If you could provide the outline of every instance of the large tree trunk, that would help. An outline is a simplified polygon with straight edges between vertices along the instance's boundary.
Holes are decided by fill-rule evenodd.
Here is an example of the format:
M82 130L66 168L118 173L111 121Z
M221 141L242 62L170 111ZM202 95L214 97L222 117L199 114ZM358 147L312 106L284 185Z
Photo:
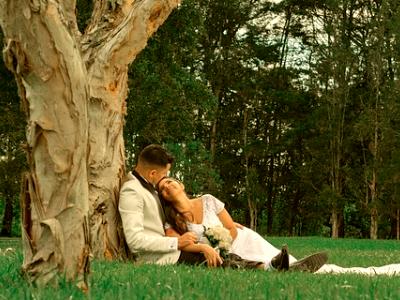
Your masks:
M120 181L124 173L124 149L122 133L127 87L127 76L128 66L145 46L149 38L178 4L179 0L114 1L115 7L108 0L96 1L90 24L82 37L78 30L75 15L75 1L46 0L30 1L0 0L0 21L6 40L5 61L9 69L14 72L19 88L19 93L28 119L27 138L27 154L30 171L25 177L21 200L24 249L23 271L36 283L46 283L55 278L57 272L65 273L67 279L77 279L85 287L89 264L89 240L95 256L116 257L121 253L123 241L117 210L117 203Z
M23 269L27 275L39 284L44 284L53 279L58 272L64 273L68 279L78 279L85 287L89 253L88 226L88 190L86 169L87 145L87 103L88 91L86 81L87 74L81 59L79 48L62 12L65 8L55 1L21 1L0 1L1 24L6 38L6 48L4 54L4 60L8 68L14 72L18 84L20 96L28 119L27 138L27 155L30 172L26 177L23 195L23 226L24 258Z
M125 172L125 155L123 135L124 116L126 112L125 100L128 92L128 66L145 47L149 38L166 19L173 9L178 6L180 0L148 0L144 1L126 1L114 10L110 10L109 1L96 1L91 21L82 40L82 46L85 61L88 71L90 97L89 102L89 146L88 179L89 183L91 243L93 253L97 257L111 258L120 256L124 250L124 240L118 212L118 201L120 184ZM98 46L98 40L105 41Z

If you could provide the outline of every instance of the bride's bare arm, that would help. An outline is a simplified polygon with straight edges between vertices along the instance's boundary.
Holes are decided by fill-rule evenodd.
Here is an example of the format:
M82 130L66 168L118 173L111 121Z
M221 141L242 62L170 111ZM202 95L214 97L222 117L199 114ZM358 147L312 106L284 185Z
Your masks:
M225 208L218 214L218 217L223 225L223 226L229 230L231 235L233 239L235 239L237 235L237 228L231 217Z

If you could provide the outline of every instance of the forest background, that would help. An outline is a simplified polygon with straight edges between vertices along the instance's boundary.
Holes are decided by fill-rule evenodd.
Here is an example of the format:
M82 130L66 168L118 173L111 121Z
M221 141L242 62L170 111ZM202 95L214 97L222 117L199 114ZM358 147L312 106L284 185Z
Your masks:
M124 134L128 169L133 166L136 153L149 143L163 144L176 156L176 162L172 173L183 181L189 194L211 193L224 201L235 220L267 235L314 235L338 237L400 238L400 204L400 84L398 79L400 70L400 3L396 1L282 1L278 3L250 0L185 0L171 15L131 66L129 73L129 93ZM19 194L21 173L27 168L24 151L26 122L20 107L16 84L0 58L0 207L1 236L20 236ZM84 27L93 2L78 0L80 26Z

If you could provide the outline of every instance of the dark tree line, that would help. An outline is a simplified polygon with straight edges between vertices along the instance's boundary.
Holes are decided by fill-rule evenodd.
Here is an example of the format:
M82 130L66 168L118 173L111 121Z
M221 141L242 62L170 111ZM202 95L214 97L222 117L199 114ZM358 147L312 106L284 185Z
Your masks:
M5 68L2 59L0 59L0 200L1 221L0 236L10 236L20 233L19 225L19 207L20 185L21 174L26 168L26 159L23 151L25 122L24 117L21 111L17 91L17 87L13 76ZM0 39L3 40L2 32L0 30Z
M226 203L236 220L264 233L284 235L321 235L381 238L399 238L400 182L400 128L399 119L400 89L399 79L400 46L399 42L400 8L398 1L282 1L276 4L265 1L243 0L185 0L151 40L129 71L129 95L124 135L129 168L133 164L136 152L148 143L163 143L178 158L172 174L184 180L188 193L213 193ZM24 163L21 147L24 129L13 79L0 64L1 133L1 188L2 235L10 235L11 216L18 216L19 176ZM90 1L81 1L80 5L90 6ZM82 14L82 25L86 17Z

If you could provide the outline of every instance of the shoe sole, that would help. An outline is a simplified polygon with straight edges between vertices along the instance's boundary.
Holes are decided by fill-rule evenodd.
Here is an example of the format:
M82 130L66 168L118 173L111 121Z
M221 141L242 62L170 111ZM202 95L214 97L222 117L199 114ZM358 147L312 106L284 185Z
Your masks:
M327 262L328 258L328 256L326 252L319 252L306 257L293 263L289 265L289 270L292 271L309 272L313 273L317 271L319 269Z

